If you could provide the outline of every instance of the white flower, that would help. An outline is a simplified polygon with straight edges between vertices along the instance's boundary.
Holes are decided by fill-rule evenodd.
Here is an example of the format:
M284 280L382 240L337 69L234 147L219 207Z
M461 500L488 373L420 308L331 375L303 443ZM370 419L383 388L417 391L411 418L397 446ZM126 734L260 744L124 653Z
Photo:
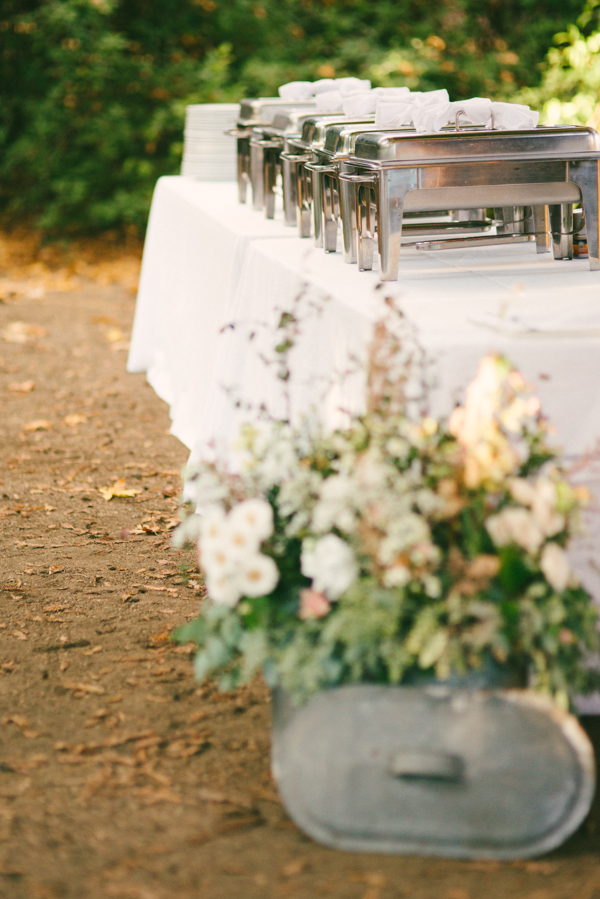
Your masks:
M565 521L564 516L556 512L556 506L558 499L556 487L555 483L548 478L539 478L535 485L535 490L532 505L532 511L538 525L547 537L552 537L559 533L565 527Z
M386 569L383 576L383 582L386 587L403 587L410 581L411 575L409 568L400 563Z
M258 553L240 566L237 580L243 595L251 597L265 596L272 592L279 580L279 572L276 564L271 557Z
M512 542L516 543L530 553L536 553L544 539L544 535L531 512L523 508L508 507L498 514L488 519L486 523L486 527L494 543L498 546L503 546Z
M199 543L201 552L213 545L220 544L224 538L226 529L226 514L224 508L218 504L213 504L206 507L203 511L200 517L199 532Z
M268 539L273 533L273 511L271 506L266 500L259 498L253 498L242 502L233 507L228 517L228 523L233 531L246 534L248 538L254 540L257 546L264 540Z
M352 549L344 541L334 534L328 534L315 542L308 540L303 541L301 557L301 570L304 575L312 579L312 585L314 590L325 593L330 600L338 599L349 587L358 575L358 567Z
M390 522L387 535L381 542L378 552L378 560L384 565L389 565L393 563L399 554L423 542L427 541L430 535L428 525L422 517L414 513L409 512L395 519Z
M357 498L357 486L351 479L344 475L330 476L322 482L319 499L313 510L312 519L312 526L317 533L328 532L334 525L346 532L354 530L356 523L354 504Z
M238 602L242 595L236 579L231 573L225 572L218 574L209 574L207 571L206 583L208 595L215 603L227 606L232 609Z
M531 506L535 496L535 490L531 482L524 478L511 478L508 483L511 495L516 502L524 506Z
M567 555L563 549L555 542L550 542L545 546L541 555L540 563L540 567L546 579L555 590L559 592L563 591L566 587L570 579L571 573Z

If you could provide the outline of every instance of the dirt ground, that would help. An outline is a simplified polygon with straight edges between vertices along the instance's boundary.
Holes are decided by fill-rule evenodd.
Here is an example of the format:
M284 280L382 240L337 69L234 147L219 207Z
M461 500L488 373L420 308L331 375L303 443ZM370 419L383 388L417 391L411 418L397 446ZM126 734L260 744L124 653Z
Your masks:
M298 899L600 899L600 807L565 847L540 860L518 863L468 862L352 854L324 849L302 835L284 812L269 773L269 698L262 683L228 696L194 682L189 648L168 643L169 631L196 613L202 591L192 553L172 550L170 540L186 449L168 433L168 410L139 375L126 374L127 342L134 311L134 293L115 278L89 280L90 268L46 292L34 283L22 287L23 272L6 276L4 302L0 304L0 767L0 898L14 899ZM600 729L586 722L599 749Z

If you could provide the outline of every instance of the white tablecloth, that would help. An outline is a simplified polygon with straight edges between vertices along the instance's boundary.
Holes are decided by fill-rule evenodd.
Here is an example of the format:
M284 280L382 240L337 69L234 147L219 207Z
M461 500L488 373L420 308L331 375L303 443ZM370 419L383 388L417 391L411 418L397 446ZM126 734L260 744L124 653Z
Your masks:
M533 244L428 253L403 247L399 282L377 290L377 273L358 273L356 266L344 264L340 254L326 254L282 224L237 203L235 184L207 184L181 177L166 177L158 181L148 228L129 363L130 371L146 371L152 387L170 404L173 432L190 449L198 451L210 441L226 442L234 436L238 417L223 387L239 387L244 398L258 402L274 394L272 374L256 358L255 347L239 333L219 335L219 329L230 321L273 322L275 305L286 306L303 288L315 302L327 297L322 317L308 319L302 352L295 355L298 381L313 383L297 390L296 407L317 396L329 372L345 368L349 352L363 352L373 319L381 313L383 296L392 292L417 330L421 342L435 358L439 385L433 394L434 412L447 412L475 372L480 356L492 350L505 353L534 384L567 454L580 454L593 448L600 435L600 273L590 273L587 260L555 261L550 254L537 256ZM328 399L327 415L335 421L339 405L355 408L360 404L360 382L352 379Z
M359 273L356 266L345 265L340 254L326 254L280 222L238 204L235 183L208 184L177 176L159 179L152 204L128 366L130 371L144 371L157 393L170 405L173 433L191 450L192 458L210 452L225 453L245 416L244 403L268 403L274 411L281 411L281 394L272 368L259 359L258 349L267 354L272 338L261 323L273 326L279 308L289 307L301 291L304 305L322 306L321 312L308 314L293 360L295 383L291 397L295 415L313 403L329 424L339 423L345 415L340 409L360 409L363 387L359 377L340 378L352 355L364 353L374 320L382 313L384 296L394 294L434 361L438 384L432 395L434 413L448 413L476 371L480 356L493 350L507 355L535 386L546 413L557 428L556 440L572 457L593 451L600 437L600 273L590 273L587 260L555 261L550 254L536 256L534 244L429 252L403 247L399 282L379 287L378 273ZM580 541L574 551L577 570L596 597L600 597L600 582L595 565L600 537L596 507L590 519L594 540ZM600 473L588 471L585 479L600 486ZM234 331L218 332L229 322L243 323ZM243 405L234 409L232 391ZM335 387L324 392L333 375Z

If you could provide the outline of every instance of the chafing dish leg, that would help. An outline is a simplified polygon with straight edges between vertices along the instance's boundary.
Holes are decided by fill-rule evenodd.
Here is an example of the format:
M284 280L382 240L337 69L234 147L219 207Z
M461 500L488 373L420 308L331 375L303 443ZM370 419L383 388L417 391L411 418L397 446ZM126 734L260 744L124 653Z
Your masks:
M283 188L284 210L284 224L289 227L294 227L296 224L296 217L297 195L295 165L282 153L282 174Z
M380 194L378 228L380 259L380 277L382 281L393 281L398 279L398 272L402 230L403 207L405 195L418 186L418 171L414 169L383 170L380 173Z
M299 160L296 165L297 177L297 221L300 238L308 238L311 234L311 179L303 161Z
M250 152L250 167L252 191L253 203L253 209L258 210L262 210L264 203L264 148L257 142L251 141Z
M374 235L374 220L372 210L372 201L371 197L372 183L360 184L358 191L357 219L358 229L358 271L371 271L373 266L375 240Z
M277 175L277 162L276 155L270 150L266 150L264 156L264 194L265 216L269 219L274 219L275 215L275 190Z
M586 222L590 269L595 271L600 269L600 231L599 208L599 160L582 160L569 163L569 179L578 185L581 191Z
M554 259L573 259L573 209L572 204L561 204L549 206L551 228L553 244Z
M548 206L533 206L533 224L536 241L536 251L538 254L550 252L550 242L549 231L550 231Z
M315 247L323 248L323 193L324 189L322 172L315 167L311 170L312 184L312 205L313 223L314 243Z
M357 210L356 183L342 179L340 181L340 212L342 220L343 250L343 256L344 262L351 264L357 262L357 247L356 243L357 227Z
M237 145L237 162L238 184L238 196L239 202L245 204L247 197L247 188L249 180L249 168L250 146L248 137L238 138Z
M339 181L336 174L332 172L323 173L323 212L324 234L324 250L329 253L337 251L337 235L338 227L337 223L339 214L339 205L337 199L339 195Z

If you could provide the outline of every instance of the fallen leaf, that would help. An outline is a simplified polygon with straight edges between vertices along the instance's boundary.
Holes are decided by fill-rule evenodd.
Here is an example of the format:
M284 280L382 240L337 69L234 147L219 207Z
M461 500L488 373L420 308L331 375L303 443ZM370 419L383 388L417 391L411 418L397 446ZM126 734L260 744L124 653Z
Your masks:
M102 651L103 647L102 645L95 645L95 646L88 650L83 653L84 656L91 656Z
M64 417L63 422L66 426L71 427L75 427L78 425L87 421L87 417L85 415L77 413L72 413Z
M117 325L117 321L114 317L107 315L94 315L91 320L93 324Z
M10 384L8 389L15 392L25 393L29 393L33 390L35 385L33 380L29 380L22 382L14 382Z
M45 336L46 332L45 328L19 321L10 323L0 334L6 342L18 344L23 344L28 342L33 339Z
M105 693L105 689L99 685L95 684L89 684L81 682L64 681L60 683L65 689L77 692L87 693L100 695Z
M8 724L12 723L16 725L22 729L27 728L29 723L27 719L23 716L17 714L8 717L4 719L3 723Z
M111 486L98 488L98 491L107 502L114 497L133 497L143 492L139 489L127 489L125 485L125 478L120 478Z
M303 872L308 866L308 861L304 859L298 859L289 863L282 868L282 874L286 877L293 877Z
M215 803L232 805L247 809L251 809L255 806L253 800L248 796L235 793L225 793L221 791L207 788L201 788L198 792L198 797L201 801Z
M18 630L13 632L12 631L12 636L22 641L26 641L28 638L26 633L22 631Z
M52 424L49 420L39 419L38 420L34 420L28 423L23 427L23 431L28 432L40 431L49 430L52 428Z
M124 340L125 336L119 327L113 327L106 331L105 338L109 343L116 343Z

